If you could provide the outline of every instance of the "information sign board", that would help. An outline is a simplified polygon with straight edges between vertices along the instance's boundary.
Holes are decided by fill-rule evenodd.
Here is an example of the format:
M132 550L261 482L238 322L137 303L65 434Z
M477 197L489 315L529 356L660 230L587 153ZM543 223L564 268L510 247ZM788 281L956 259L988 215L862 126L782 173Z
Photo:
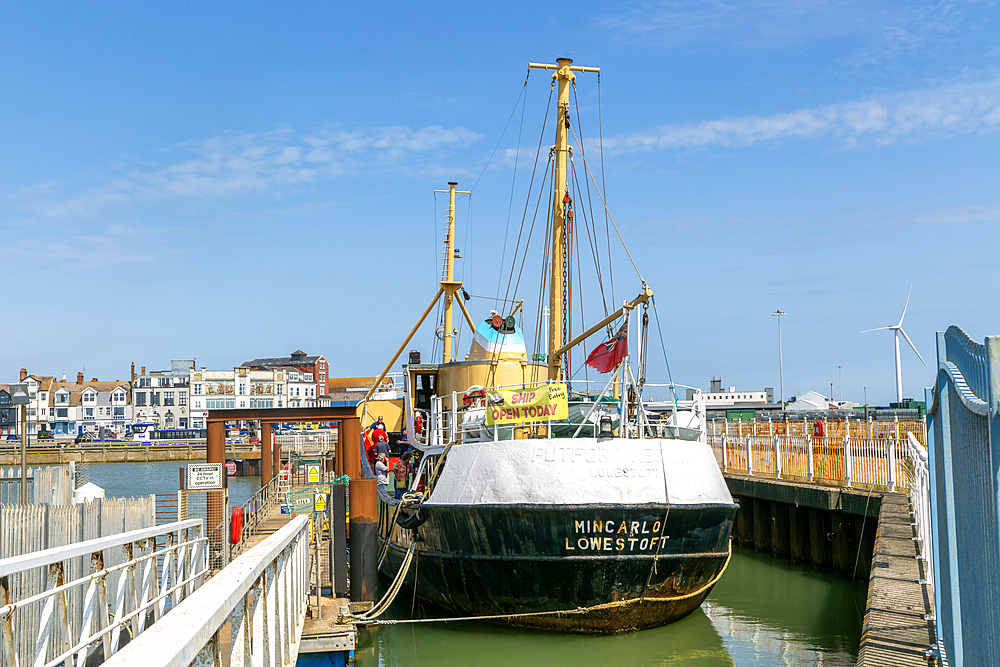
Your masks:
M219 489L223 488L223 463L198 463L198 464L187 464L187 478L186 485L188 490L196 490Z
M320 467L317 465L309 465L308 468L307 479L307 483L320 483Z

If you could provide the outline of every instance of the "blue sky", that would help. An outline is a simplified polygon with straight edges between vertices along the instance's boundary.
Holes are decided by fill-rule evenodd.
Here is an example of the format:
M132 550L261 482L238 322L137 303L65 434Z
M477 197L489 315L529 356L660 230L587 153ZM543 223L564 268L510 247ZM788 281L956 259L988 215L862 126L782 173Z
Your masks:
M779 385L775 309L783 310L785 396L812 389L826 393L842 365L844 399L894 400L892 335L859 331L895 323L913 285L904 327L933 368L935 332L958 323L976 340L999 332L1000 242L1000 53L996 2L653 2L612 4L464 3L197 3L185 4L0 2L0 268L6 293L0 379L13 379L22 365L31 372L125 378L130 362L158 369L181 357L215 369L298 349L327 355L339 376L376 375L436 290L444 204L431 193L453 179L475 194L459 204L460 275L474 295L496 295L502 255L509 273L549 87L547 75L534 70L523 87L526 64L565 56L602 69L600 99L595 75L578 77L580 126L592 168L599 168L598 129L603 131L607 202L641 272L654 291L675 381L706 386L712 375L745 390ZM518 296L526 300L526 338L533 341L541 240L535 236ZM640 283L618 244L612 252L616 303L637 293ZM902 353L905 394L919 397L934 377L909 350ZM585 317L603 314L594 281L587 279ZM649 381L666 381L662 353L650 354ZM431 355L434 326L427 326L410 346ZM485 316L494 302L472 299L474 316Z

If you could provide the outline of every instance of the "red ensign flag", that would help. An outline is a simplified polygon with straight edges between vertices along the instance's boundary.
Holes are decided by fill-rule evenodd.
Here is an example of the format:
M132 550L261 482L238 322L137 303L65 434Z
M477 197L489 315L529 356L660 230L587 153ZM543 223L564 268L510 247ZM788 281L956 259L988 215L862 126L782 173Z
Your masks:
M601 373L611 372L627 354L628 347L627 342L627 321L609 341L599 344L588 356L586 363Z

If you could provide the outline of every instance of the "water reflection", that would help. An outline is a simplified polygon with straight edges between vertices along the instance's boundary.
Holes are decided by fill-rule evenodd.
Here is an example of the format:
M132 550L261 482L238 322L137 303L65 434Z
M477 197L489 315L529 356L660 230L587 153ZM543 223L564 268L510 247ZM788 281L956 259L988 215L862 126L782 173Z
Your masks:
M675 624L636 633L594 637L529 631L478 622L428 623L384 626L361 632L356 663L363 667L410 667L424 665L543 665L668 665L727 666L814 664L844 666L856 664L865 591L864 584L853 584L839 577L796 566L748 551L737 549L725 575L702 608ZM409 618L411 601L405 592L390 611L394 618Z

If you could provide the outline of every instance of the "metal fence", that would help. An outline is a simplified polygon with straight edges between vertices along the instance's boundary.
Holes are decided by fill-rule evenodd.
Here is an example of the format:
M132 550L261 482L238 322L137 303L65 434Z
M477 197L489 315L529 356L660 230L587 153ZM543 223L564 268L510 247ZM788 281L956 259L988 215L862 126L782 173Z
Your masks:
M229 521L230 517L229 506L229 489L225 488L216 490L179 490L177 496L177 512L179 520L198 519L204 523L208 540L208 561L210 570L214 572L220 570L230 562Z
M13 547L21 553L0 559L0 666L73 664L71 657L74 653L80 666L90 653L103 647L106 655L117 648L122 632L131 637L141 631L148 619L135 606L155 596L155 573L170 570L170 551L158 552L154 546L156 538L177 533L177 524L172 530L146 527L120 531L130 513L123 506L127 501L95 501L86 505L63 507L32 506L3 508L6 520L4 545ZM50 528L47 544L27 530L39 516L45 517ZM115 534L95 537L105 527ZM56 536L65 541L54 546L50 540ZM107 590L114 594L109 610ZM152 517L148 510L139 520ZM165 561L164 567L157 567L157 560Z
M828 426L818 429L813 422L791 421L738 422L714 421L707 425L706 436L722 469L728 472L851 487L858 486L896 491L909 489L909 476L905 473L909 452L908 433L912 433L919 443L925 433L923 421L898 420L883 422L856 420L831 420ZM822 436L812 434L821 431Z
M928 443L931 486L935 597L939 635L947 659L954 665L1000 665L1000 533L997 526L1000 515L1000 377L1000 336L986 337L984 345L972 341L959 326L937 333L937 374L935 387L926 389L928 412Z
M309 582L309 518L300 515L280 530L236 559L153 627L121 650L105 664L109 667L185 667L189 665L223 665L223 638L228 634L231 643L229 665L235 667L287 665L295 665L305 617Z

